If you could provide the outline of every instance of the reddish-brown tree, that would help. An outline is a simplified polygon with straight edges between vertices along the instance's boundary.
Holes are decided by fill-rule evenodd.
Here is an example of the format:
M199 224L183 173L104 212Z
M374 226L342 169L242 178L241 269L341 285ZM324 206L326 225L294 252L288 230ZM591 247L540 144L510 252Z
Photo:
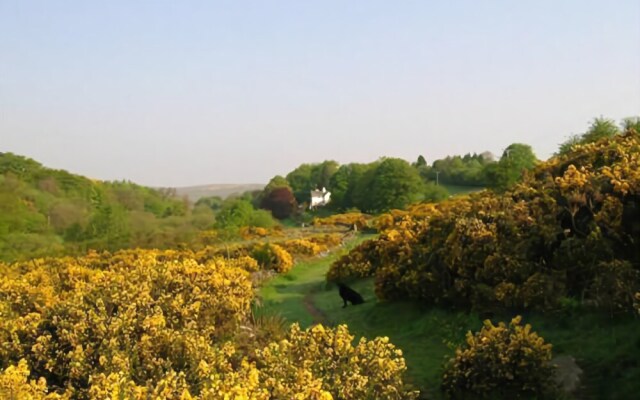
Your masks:
M297 204L296 200L290 188L288 187L279 187L274 189L264 197L261 203L261 208L269 210L276 219L284 219L290 216L296 208Z

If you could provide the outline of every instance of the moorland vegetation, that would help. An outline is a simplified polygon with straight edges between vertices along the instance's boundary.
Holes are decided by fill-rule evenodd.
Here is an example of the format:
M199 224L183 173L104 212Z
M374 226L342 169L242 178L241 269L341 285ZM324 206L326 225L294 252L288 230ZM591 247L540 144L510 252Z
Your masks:
M428 165L422 156L414 163L386 157L369 164L305 163L285 176L275 176L263 190L224 199L209 197L192 204L167 189L151 189L128 182L101 182L44 167L34 160L8 153L0 154L0 394L3 398L64 399L409 399L421 396L456 398L553 398L573 396L559 389L551 344L524 319L563 324L577 342L597 348L610 335L614 355L601 364L582 362L590 378L615 366L625 369L611 379L618 389L595 382L582 386L617 399L633 393L640 371L637 361L637 317L640 310L640 119L626 120L621 128L606 119L596 119L586 133L568 139L553 158L541 163L526 144L511 144L497 161L487 153L448 157ZM359 290L373 283L365 304L339 311L324 304L324 270L328 282L355 283ZM326 186L333 194L331 207L307 212L309 190ZM404 316L430 319L429 338L411 334L410 322L389 326L389 320ZM612 331L585 339L582 315L612 324ZM417 355L424 349L445 357L421 371ZM449 197L445 184L487 188L470 194ZM385 332L395 331L403 349L393 345ZM358 330L333 321L349 316ZM621 352L628 353L620 366L614 358ZM312 323L299 324L304 313ZM570 340L555 336L566 347ZM305 283L295 283L304 273ZM288 291L278 299L278 289ZM335 293L335 307L342 305Z

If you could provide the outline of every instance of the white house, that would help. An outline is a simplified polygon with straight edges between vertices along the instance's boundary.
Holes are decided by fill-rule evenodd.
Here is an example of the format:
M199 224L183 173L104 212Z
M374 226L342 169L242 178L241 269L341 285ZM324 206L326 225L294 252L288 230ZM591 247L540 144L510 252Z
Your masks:
M323 186L322 190L313 190L309 193L311 193L311 199L309 209L313 209L320 206L324 206L329 203L331 194L331 192L328 192Z

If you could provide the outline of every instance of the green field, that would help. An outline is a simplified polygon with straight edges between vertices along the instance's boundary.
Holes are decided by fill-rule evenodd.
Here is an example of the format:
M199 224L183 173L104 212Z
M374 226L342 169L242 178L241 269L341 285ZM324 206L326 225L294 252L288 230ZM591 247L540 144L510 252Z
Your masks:
M388 336L393 343L403 350L408 367L409 381L432 398L440 398L439 386L443 362L453 354L455 346L463 343L466 331L479 329L482 324L480 317L472 313L423 307L417 304L408 302L381 302L376 300L373 281L369 279L356 282L350 285L364 296L366 301L363 305L344 308L335 286L326 284L324 276L331 263L347 250L341 249L327 256L298 263L289 273L273 278L264 285L260 294L263 307L260 312L280 314L290 322L299 322L303 328L319 322L327 325L348 324L350 331L357 337ZM554 346L554 356L564 354L573 356L583 370L582 386L576 398L602 399L625 399L634 398L640 381L640 320L632 318L615 319L609 316L575 311L560 315L525 314L524 321L532 324L535 330ZM373 236L359 237L347 247L353 247L356 243ZM493 321L508 321L513 315L505 315Z
M448 184L440 184L448 190L449 194L453 196L463 194L467 194L483 190L486 188L479 186L468 186Z

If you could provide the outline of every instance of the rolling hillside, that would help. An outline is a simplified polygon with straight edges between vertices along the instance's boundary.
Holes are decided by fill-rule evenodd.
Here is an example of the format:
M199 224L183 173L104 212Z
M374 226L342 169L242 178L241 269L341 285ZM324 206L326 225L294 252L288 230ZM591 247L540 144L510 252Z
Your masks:
M190 201L194 202L203 197L219 196L223 199L234 194L240 194L247 191L262 190L265 185L263 184L211 184L207 185L193 186L176 188L177 196L187 196Z

